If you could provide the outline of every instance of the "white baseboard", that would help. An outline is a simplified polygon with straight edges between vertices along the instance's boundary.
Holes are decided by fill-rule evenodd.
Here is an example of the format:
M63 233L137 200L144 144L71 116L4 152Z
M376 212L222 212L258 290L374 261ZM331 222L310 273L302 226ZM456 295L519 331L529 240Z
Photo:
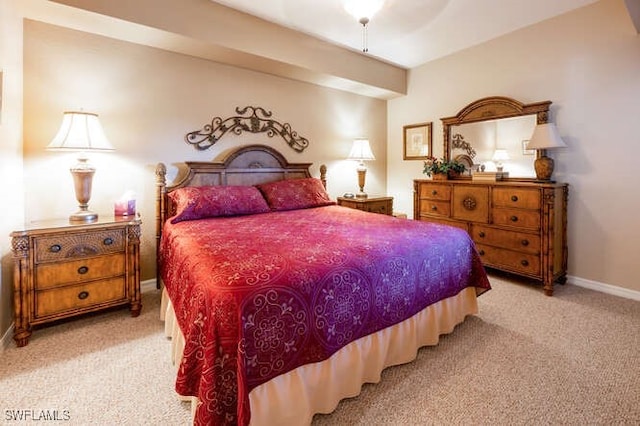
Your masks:
M633 300L640 301L640 291L633 290L585 279L573 276L568 276L568 283L604 293Z
M0 353L9 348L12 343L13 343L13 339L14 323L12 323L0 341Z
M13 343L13 339L14 323L12 323L9 328L5 333L0 340L0 353L9 348ZM146 281L141 281L141 293L144 293L152 291L156 291L156 278L145 280Z

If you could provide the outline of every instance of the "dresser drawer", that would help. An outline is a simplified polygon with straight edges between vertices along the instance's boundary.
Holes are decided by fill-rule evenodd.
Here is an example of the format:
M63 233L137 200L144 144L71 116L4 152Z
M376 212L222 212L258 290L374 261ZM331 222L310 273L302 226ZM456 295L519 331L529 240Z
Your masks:
M451 200L451 187L447 185L442 185L434 184L424 183L420 185L419 197L424 199L439 200Z
M540 251L540 236L535 234L531 234L513 231L509 231L480 225L472 225L471 235L473 240L478 244L483 244L500 247L531 254L539 255Z
M125 236L124 229L120 229L96 231L89 233L75 233L67 235L63 234L39 237L35 239L35 254L36 262L55 261L72 258L91 256L108 253L123 251L124 247Z
M523 274L538 277L540 276L540 260L539 256L490 246L481 244L476 244L476 248L484 265Z
M59 286L63 284L92 280L121 275L125 274L125 256L119 252L115 254L94 258L82 259L65 262L53 263L45 263L36 266L36 276L35 289L40 290Z
M496 225L500 225L537 230L540 228L540 212L532 210L513 209L503 208L496 208L492 210L492 223Z
M39 318L70 311L74 311L96 307L111 302L118 303L116 302L126 301L126 293L125 289L126 281L123 276L114 278L87 283L45 290L36 292L36 298L35 317Z
M494 187L492 194L493 207L508 207L513 208L536 209L540 209L540 191L536 189L516 188L508 188Z
M420 213L422 214L438 216L446 217L450 216L450 201L442 201L424 200L420 205L421 209Z
M455 219L486 223L488 222L489 215L488 188L483 186L467 186L459 185L454 188L453 193L453 210L452 214Z

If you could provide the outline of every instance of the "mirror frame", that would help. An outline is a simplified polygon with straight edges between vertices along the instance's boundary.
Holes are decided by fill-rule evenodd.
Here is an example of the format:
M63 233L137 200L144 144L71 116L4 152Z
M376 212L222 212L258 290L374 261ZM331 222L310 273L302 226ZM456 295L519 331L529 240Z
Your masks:
M457 115L450 117L441 118L443 126L444 144L444 160L448 162L451 158L451 126L469 123L536 114L536 118L537 124L547 123L549 118L549 109L552 102L546 101L524 104L514 99L502 96L493 96L479 99L469 104L459 111ZM507 180L535 180L535 178L518 178L514 177ZM456 179L471 179L467 176L461 176ZM536 159L540 154L540 150L536 154Z

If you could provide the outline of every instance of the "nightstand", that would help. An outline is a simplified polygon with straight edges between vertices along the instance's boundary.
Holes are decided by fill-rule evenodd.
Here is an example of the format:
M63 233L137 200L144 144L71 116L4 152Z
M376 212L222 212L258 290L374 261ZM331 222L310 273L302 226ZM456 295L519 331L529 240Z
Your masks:
M20 231L11 232L14 261L14 339L18 348L27 345L34 326L121 305L129 305L133 317L139 316L141 309L139 259L140 229L140 220L135 217L117 217L105 215L93 223L71 224L66 220L37 222Z
M370 197L365 199L359 198L352 198L338 197L337 200L338 205L368 212L390 215L393 215L393 197Z

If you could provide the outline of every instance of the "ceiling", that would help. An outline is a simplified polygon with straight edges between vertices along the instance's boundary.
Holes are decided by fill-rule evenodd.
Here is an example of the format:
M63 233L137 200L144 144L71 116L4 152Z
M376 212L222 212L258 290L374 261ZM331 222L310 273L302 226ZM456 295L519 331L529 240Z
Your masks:
M372 17L367 27L367 54L378 59L406 68L411 68L441 57L592 3L598 0L385 0L382 9ZM361 51L363 47L363 27L355 18L347 13L343 6L344 0L214 0L220 4L256 16L263 19L351 49Z

